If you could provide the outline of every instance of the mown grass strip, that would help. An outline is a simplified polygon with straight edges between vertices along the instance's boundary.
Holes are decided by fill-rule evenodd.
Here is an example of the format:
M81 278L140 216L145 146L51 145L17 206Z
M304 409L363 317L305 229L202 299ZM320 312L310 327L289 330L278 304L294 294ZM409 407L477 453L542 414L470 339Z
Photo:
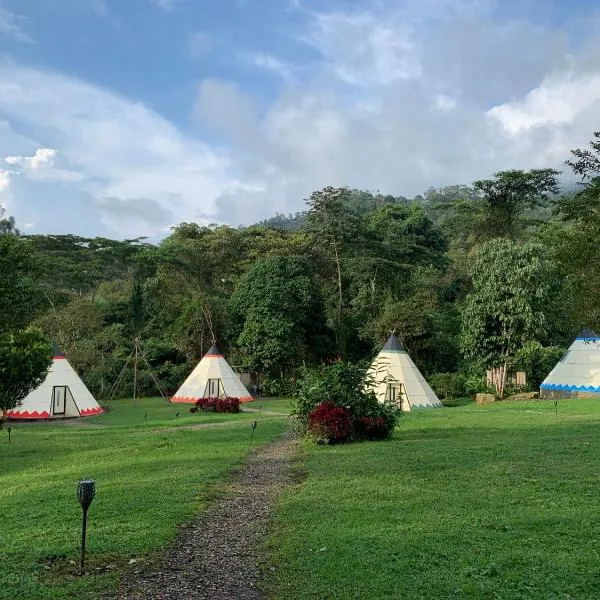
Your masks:
M252 413L221 415L184 413L186 407L169 406L158 400L137 400L135 409L130 401L113 402L110 413L76 423L58 424L14 425L10 445L5 432L0 432L0 568L0 599L24 599L93 598L114 588L120 567L132 559L164 547L175 537L177 525L199 512L213 494L222 490L232 469L240 465L250 448L250 420L258 421L252 446L259 446L273 439L286 428L286 417ZM88 477L95 479L98 491L89 515L88 562L93 573L82 578L65 575L78 556L81 513L75 494L77 481ZM232 421L229 427L190 429L184 425L223 422ZM273 402L273 406L284 407L284 402ZM180 409L179 424L173 415ZM147 426L144 417L145 411L150 418ZM106 565L116 567L106 572Z
M273 598L424 598L501 598L506 599L597 598L600 585L600 505L598 465L600 461L600 401L596 400L560 401L557 416L553 402L505 403L483 407L468 406L408 414L390 441L323 447L306 446L304 457L307 480L297 489L284 494L277 509L276 528L269 542L269 592Z

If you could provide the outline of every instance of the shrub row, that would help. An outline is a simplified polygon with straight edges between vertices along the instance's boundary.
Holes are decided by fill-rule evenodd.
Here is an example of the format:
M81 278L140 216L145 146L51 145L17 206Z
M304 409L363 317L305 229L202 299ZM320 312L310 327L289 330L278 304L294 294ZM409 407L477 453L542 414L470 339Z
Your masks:
M206 412L210 411L220 413L236 413L240 412L240 398L226 397L224 398L201 398L196 401L195 406L190 408L190 412L195 413L199 411Z

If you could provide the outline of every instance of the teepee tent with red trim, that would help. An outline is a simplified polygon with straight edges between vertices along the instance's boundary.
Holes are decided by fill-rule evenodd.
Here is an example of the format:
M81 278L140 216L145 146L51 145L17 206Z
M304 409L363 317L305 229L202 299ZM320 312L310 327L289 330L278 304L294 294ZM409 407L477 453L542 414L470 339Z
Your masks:
M390 402L398 405L402 411L410 411L414 409L443 407L443 405L420 372L397 337L392 333L384 346L372 363L367 373L367 389L374 392L380 403Z
M201 398L222 398L227 397L238 398L242 402L248 402L254 399L241 382L237 374L233 371L216 345L213 345L201 360L171 399L175 403L194 403Z
M54 354L52 364L44 381L24 398L18 406L11 410L7 411L6 416L10 419L57 419L88 416L100 414L103 410L73 368L64 354L54 345Z

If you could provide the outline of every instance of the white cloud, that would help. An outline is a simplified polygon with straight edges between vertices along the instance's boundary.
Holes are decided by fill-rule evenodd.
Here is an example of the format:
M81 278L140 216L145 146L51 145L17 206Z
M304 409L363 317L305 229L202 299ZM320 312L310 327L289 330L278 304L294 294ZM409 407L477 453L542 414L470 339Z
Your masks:
M4 170L0 169L0 193L7 190L10 185L10 181L11 171L7 170Z
M30 169L34 170L38 169L49 168L53 166L58 152L54 149L46 148L38 148L34 155L29 157L23 156L7 156L4 161L12 165L16 165L26 169Z
M368 12L350 13L324 13L315 15L310 32L303 38L321 53L337 77L344 82L361 86L386 85L404 79L418 78L421 74L421 64L413 42L413 31L397 19L383 20L376 15Z
M27 43L35 43L35 40L22 29L19 22L23 18L0 6L0 33L13 38L19 41Z
M0 65L3 75L0 81L0 111L12 120L23 124L60 151L60 157L66 169L58 170L27 169L22 172L41 186L40 175L62 184L68 183L74 191L79 189L81 201L86 203L88 222L97 222L99 215L105 225L124 235L154 233L147 223L130 220L122 226L117 219L108 219L106 211L99 211L99 202L106 198L127 201L132 198L145 198L156 202L164 208L175 211L179 220L202 220L215 212L215 198L226 191L239 187L238 182L228 174L229 166L227 158L201 142L184 135L165 119L144 106L73 78L25 67L9 62ZM17 164L39 164L40 156L37 152L35 156L14 157ZM40 222L38 217L30 215L29 220ZM26 202L39 202L30 198ZM142 216L143 207L138 204Z
M504 104L493 108L489 112L490 116L496 118L510 135L514 135L537 126L557 126L567 124L572 122L585 111L595 106L595 114L600 114L600 72L595 74L586 74L579 76L569 73L549 77L538 87L531 91L523 100Z
M289 81L292 77L294 69L292 65L283 61L268 53L260 52L244 55L243 58L245 60L255 67L269 71L281 76L284 80Z

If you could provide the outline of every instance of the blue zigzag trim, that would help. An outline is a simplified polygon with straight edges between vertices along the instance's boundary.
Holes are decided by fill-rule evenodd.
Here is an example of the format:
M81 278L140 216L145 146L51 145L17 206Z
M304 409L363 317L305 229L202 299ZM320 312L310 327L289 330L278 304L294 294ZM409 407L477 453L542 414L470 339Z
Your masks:
M583 385L579 386L575 385L557 384L545 384L543 383L540 387L543 389L551 390L564 391L579 391L600 393L600 386L597 387L593 386L585 386Z

